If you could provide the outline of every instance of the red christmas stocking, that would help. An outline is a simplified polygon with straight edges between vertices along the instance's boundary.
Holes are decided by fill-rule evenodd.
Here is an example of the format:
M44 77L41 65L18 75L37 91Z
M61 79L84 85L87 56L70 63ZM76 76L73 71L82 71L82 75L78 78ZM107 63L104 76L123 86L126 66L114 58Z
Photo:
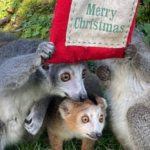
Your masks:
M58 0L56 6L55 13L53 21L53 26L51 32L51 36L50 41L53 42L56 48L55 53L51 59L46 62L50 63L71 63L84 61L91 60L97 60L109 58L122 58L125 48L131 41L131 37L133 32L135 21L138 4L140 0Z

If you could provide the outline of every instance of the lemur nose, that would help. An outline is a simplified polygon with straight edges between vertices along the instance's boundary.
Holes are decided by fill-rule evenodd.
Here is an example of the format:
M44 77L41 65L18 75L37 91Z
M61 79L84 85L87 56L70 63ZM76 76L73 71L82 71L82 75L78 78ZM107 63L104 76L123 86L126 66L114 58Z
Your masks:
M101 133L96 133L97 138L99 138L103 135Z
M85 94L80 94L80 101L82 102L86 100L87 99L87 95Z

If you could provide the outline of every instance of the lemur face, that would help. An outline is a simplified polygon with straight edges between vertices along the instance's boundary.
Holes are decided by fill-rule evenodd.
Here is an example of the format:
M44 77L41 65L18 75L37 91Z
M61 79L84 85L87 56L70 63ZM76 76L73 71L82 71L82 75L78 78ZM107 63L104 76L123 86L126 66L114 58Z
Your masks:
M82 100L87 98L87 93L84 86L85 68L85 67L82 63L79 63L75 64L56 64L50 65L49 69L48 69L47 73L49 76L48 81L49 79L49 83L53 85L53 87L51 93L54 94L62 96L66 96L70 97L73 101L82 101Z
M92 106L88 107L80 112L77 116L76 121L78 125L79 126L77 131L81 132L83 137L89 138L93 140L96 140L102 136L102 131L104 127L105 121L105 117L100 106L100 105L98 106Z
M64 103L60 105L60 109L59 110L63 119L64 119L69 129L73 132L77 134L81 137L84 138L88 138L94 140L96 140L102 136L102 131L104 127L105 123L105 119L106 115L105 116L106 103L104 102L103 104L99 103L97 105L93 104L90 100L85 100L87 101L79 103L69 101L63 102ZM101 102L105 101L103 98Z
M85 68L84 66L80 64L75 64L77 65L71 65L65 68L58 73L58 80L60 87L61 91L63 91L68 96L75 101L81 101L86 98L87 98L87 93L84 86L84 82L83 79L84 81L85 72Z

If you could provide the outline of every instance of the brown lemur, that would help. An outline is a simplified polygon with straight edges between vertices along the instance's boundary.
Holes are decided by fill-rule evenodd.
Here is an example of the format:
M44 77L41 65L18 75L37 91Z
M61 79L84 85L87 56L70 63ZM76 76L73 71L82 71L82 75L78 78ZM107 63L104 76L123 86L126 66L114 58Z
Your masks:
M44 112L37 118L33 116L34 119L30 118L31 121L25 123L25 129L24 126L24 121L28 114L32 105L36 102L42 99L48 95L56 94L62 96L69 96L72 100L77 101L82 101L82 99L87 98L87 93L85 89L83 81L83 77L85 72L85 66L83 63L73 64L51 64L45 65L43 60L51 58L54 52L54 47L53 43L37 40L19 39L12 35L0 33L0 43L4 42L0 49L0 150L4 150L5 146L8 145L17 143L23 139L26 130L32 134L36 134L39 130L42 124L46 112L46 108ZM47 108L49 101L46 101L46 103L41 103L41 107Z
M132 38L132 43L126 48L125 53L125 58L121 59L110 59L99 61L98 62L97 74L100 79L102 84L106 87L106 94L108 99L110 103L110 117L112 129L117 138L122 145L125 150L150 150L150 49L144 40L142 34L135 28Z
M95 142L102 136L102 131L104 127L105 123L106 112L105 111L107 106L105 101L106 100L95 95L92 95L96 104L92 101L88 99L83 102L75 102L68 98L57 97L53 97L50 101L49 107L48 107L46 116L45 121L45 125L46 123L49 139L49 140L52 150L63 150L63 141L69 140L73 138L77 138L82 140L82 145L81 149L84 150L93 150Z

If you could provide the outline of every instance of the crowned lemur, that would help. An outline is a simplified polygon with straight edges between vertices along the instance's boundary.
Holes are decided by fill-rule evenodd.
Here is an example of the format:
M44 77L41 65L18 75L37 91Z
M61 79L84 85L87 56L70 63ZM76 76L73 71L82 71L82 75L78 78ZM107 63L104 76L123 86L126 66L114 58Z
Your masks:
M39 117L35 119L30 118L30 122L26 122L24 127L24 121L28 114L30 110L31 106L33 106L36 101L43 99L44 103L41 103L40 108L47 108L49 101L44 99L47 95L51 94L63 96L68 96L75 101L79 101L87 97L87 93L84 86L83 80L85 73L85 68L84 64L80 63L76 64L54 64L44 65L44 59L50 59L54 51L54 47L53 43L37 40L17 39L16 37L8 34L0 33L0 43L2 43L0 50L0 150L4 150L5 146L9 144L17 143L22 139L25 132L25 127L31 134L36 134L41 126L47 109L41 113ZM34 111L35 107L32 107ZM28 118L32 116L30 115Z
M143 36L136 28L133 34L132 40L132 44L128 45L125 51L125 58L121 59L110 59L98 61L98 65L97 74L100 79L102 84L105 86L106 90L107 97L110 102L110 113L111 125L114 133L119 141L123 146L125 150L150 150L150 49L144 41Z

